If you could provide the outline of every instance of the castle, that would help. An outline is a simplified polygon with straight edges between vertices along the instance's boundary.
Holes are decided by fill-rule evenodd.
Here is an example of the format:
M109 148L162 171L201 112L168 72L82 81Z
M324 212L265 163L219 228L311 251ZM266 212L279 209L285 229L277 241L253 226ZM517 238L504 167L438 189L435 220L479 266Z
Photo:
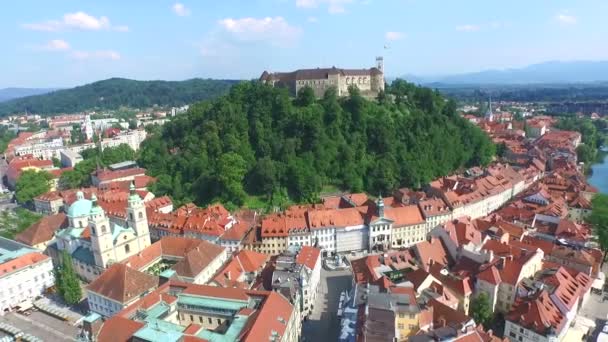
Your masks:
M97 201L95 194L89 201L80 190L77 194L77 199L67 210L69 226L57 232L56 237L57 243L53 257L59 259L62 252L67 251L72 257L74 268L77 274L86 281L91 281L113 263L122 261L140 252L150 245L150 237L145 204L135 190L134 184L131 184L128 200L126 226L111 221Z
M283 72L271 73L264 71L260 77L260 81L276 86L286 87L294 97L303 88L307 86L313 89L315 96L319 98L323 96L328 88L335 87L339 96L347 96L349 86L357 86L363 96L371 98L376 97L380 91L384 91L384 69L382 56L376 58L377 65L369 69L342 69L334 67L330 68L302 69L290 72Z

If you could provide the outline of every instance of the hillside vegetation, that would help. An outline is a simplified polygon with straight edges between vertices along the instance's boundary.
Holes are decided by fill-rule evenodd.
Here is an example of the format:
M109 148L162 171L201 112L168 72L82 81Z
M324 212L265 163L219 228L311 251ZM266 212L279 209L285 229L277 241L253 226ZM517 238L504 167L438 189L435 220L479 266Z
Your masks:
M7 101L0 103L0 115L4 115L27 112L45 115L60 113L70 113L88 110L117 109L121 107L142 108L150 107L154 105L163 106L179 106L213 98L224 94L238 81L202 79L194 79L183 81L140 81L117 78L113 78L69 89L59 90L48 94L24 97Z
M387 91L394 95L394 102L382 94L374 101L364 99L356 89L351 89L349 97L338 98L332 88L322 99L316 101L310 89L302 90L296 99L291 99L286 90L275 88L255 82L244 82L233 87L227 96L193 105L187 114L166 123L161 132L144 141L138 162L159 180L152 189L158 195L169 194L178 202L193 201L202 205L218 200L230 206L244 206L250 198L260 199L273 206L280 206L288 201L305 202L315 201L323 187L333 186L340 189L386 195L399 186L420 186L433 179L465 166L490 163L495 147L482 131L457 115L455 102L447 100L436 92L397 79Z

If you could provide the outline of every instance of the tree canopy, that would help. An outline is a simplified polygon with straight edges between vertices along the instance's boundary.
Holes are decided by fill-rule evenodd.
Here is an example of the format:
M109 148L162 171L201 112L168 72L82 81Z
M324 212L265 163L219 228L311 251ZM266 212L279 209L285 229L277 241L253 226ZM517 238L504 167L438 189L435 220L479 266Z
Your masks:
M192 200L201 205L219 200L223 203L237 206L242 205L249 195L263 196L271 202L274 193L279 198L288 197L298 202L315 201L324 185L331 185L345 190L387 194L399 186L419 186L462 167L490 163L496 148L481 130L457 115L455 102L447 100L435 91L397 80L387 90L387 96L381 96L376 101L364 99L354 87L348 96L340 98L332 87L322 99L314 99L309 89L303 89L295 99L291 98L286 89L273 87L256 82L244 82L234 86L226 96L192 105L188 113L166 123L161 132L153 135L143 143L138 162L159 179L152 190L159 195L169 194L177 201Z
M599 243L600 248L604 253L605 256L608 251L608 195L604 194L596 194L592 201L592 212L586 220L592 225L595 236L596 234L598 245Z
M492 314L492 310L489 301L489 297L484 291L479 294L471 300L470 312L471 312L473 318L477 324L483 324L483 326L487 328L491 324L493 315Z
M21 174L16 183L15 188L15 194L17 201L21 204L31 204L34 197L38 196L49 191L51 188L52 175L46 171L26 170Z
M76 273L73 268L72 259L66 250L63 250L61 256L61 264L55 268L55 280L57 291L67 304L72 305L79 303L82 297L82 290Z

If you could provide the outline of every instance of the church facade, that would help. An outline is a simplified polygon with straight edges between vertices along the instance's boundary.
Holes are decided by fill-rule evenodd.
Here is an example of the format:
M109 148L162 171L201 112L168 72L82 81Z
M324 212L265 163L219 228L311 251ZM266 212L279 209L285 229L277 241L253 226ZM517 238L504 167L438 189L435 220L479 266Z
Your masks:
M55 258L60 259L63 251L67 251L72 257L74 268L81 278L89 282L94 279L113 263L121 262L138 253L150 245L150 237L145 205L132 183L128 200L126 225L120 225L110 220L102 208L98 203L95 195L89 200L85 198L82 192L77 192L77 199L67 210L69 226L56 233Z
M260 81L274 86L286 87L294 97L303 87L308 87L312 88L317 98L323 97L327 89L331 87L335 87L339 96L344 96L348 95L348 88L355 85L360 91L363 96L373 98L377 96L379 92L384 91L384 70L382 57L376 57L377 65L369 69L343 69L334 67L330 68L302 69L290 72L281 72L271 73L265 70L260 78Z

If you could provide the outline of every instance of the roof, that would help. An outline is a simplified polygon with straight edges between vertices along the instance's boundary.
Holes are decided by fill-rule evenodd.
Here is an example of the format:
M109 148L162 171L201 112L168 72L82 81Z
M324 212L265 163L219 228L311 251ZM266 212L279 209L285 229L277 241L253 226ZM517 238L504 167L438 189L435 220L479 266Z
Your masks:
M447 267L448 263L448 255L439 237L431 237L431 239L420 242L414 245L413 248L418 256L423 268L428 270L430 266L434 263L438 263Z
M38 252L32 252L19 256L16 258L0 264L0 277L3 277L14 272L16 272L26 267L28 267L49 259L48 256Z
M477 278L478 280L482 280L491 284L496 285L500 284L502 281L500 274L497 268L493 265L484 270L478 274L477 273Z
M506 317L506 319L518 325L546 336L553 329L556 336L562 330L566 322L566 318L562 314L559 309L552 301L547 291L542 290L528 297L518 297L513 307Z
M77 200L68 207L67 214L70 217L80 217L89 215L91 211L92 205L92 201L85 198L83 192L79 191L77 194Z
M320 249L314 247L308 246L303 246L300 250L295 260L297 264L306 265L309 269L314 270L315 266L319 260L320 256Z
M384 212L384 216L394 221L393 223L393 227L406 226L424 223L425 221L417 205L405 205L407 206L393 208L387 207Z
M221 254L225 251L225 248L205 241L200 241L203 242L185 254L184 258L177 262L172 268L180 277L194 278L204 270Z
M135 298L154 288L158 285L158 278L154 276L136 270L124 264L116 263L111 266L96 279L92 283L87 286L87 290L116 301L120 303L126 303Z
M254 322L242 341L247 342L269 341L275 331L281 338L284 334L294 309L287 299L277 292L269 292Z
M97 338L98 342L126 342L131 340L132 335L136 333L140 329L144 326L144 323L139 322L135 321L119 316L113 316L104 322Z
M146 169L142 168L130 168L132 169L117 170L113 171L107 170L96 172L97 179L101 182L105 182L110 181L116 179L135 176L141 175L145 175Z
M22 232L16 235L15 240L26 244L30 246L34 246L52 240L56 231L67 226L68 222L66 215L63 212L49 216L45 216Z

